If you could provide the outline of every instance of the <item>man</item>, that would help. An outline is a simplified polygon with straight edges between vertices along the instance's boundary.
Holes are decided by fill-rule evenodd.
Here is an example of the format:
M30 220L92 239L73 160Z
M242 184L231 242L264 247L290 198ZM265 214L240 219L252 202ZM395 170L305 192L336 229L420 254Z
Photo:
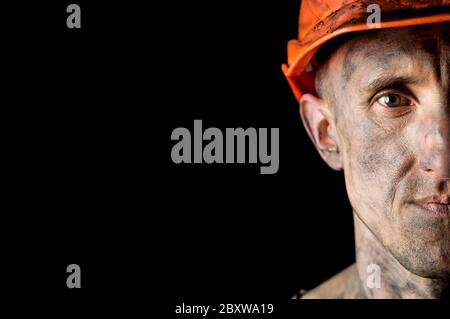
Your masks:
M356 263L306 294L302 298L442 298L447 296L450 288L450 38L450 1L337 1L325 1L303 0L300 17L300 39L289 43L289 66L282 66L300 104L300 114L305 128L323 160L333 169L344 171L347 192L353 209L356 247ZM374 29L370 15L376 11L367 10L372 3L380 10L381 21Z

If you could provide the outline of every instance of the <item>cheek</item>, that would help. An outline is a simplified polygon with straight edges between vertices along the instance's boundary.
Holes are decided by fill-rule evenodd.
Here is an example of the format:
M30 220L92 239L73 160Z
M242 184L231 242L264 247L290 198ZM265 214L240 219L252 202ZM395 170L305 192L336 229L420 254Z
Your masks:
M400 182L407 173L412 162L405 140L401 134L388 133L368 120L359 118L347 122L343 131L342 145L345 177L348 194L353 207L365 221L374 223L376 219L385 217L394 218L392 212L395 205L395 196L398 190Z

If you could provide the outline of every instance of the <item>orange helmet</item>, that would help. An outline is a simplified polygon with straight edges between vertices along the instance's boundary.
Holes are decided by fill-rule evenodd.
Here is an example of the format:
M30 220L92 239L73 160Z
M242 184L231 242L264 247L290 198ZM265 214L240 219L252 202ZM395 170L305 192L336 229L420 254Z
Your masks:
M380 20L376 28L392 28L405 26L420 25L450 21L450 0L370 0L366 1L342 0L302 0L299 21L299 38L288 42L288 64L283 64L282 69L298 101L304 93L315 93L315 73L317 66L314 56L322 44L340 35L351 32L373 29L374 25L370 23L375 4L380 10Z

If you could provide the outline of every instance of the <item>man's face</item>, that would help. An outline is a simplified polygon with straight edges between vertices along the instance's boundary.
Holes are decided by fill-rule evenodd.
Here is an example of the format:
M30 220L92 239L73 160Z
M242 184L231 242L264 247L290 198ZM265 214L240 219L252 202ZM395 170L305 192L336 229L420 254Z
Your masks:
M403 266L418 275L426 277L448 277L450 273L450 144L450 24L435 24L437 25L381 30L360 36L348 42L333 54L328 79L333 98L327 101L331 111L330 126L334 129L344 171L347 189L351 203L356 213L381 242Z

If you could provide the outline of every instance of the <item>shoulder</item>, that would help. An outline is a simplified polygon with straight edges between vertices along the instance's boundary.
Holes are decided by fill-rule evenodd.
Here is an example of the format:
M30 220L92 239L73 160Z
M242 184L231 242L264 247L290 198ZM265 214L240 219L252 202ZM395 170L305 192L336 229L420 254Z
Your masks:
M353 264L317 287L309 291L301 297L304 299L353 299L362 298L363 294L359 280L359 278L355 264Z

